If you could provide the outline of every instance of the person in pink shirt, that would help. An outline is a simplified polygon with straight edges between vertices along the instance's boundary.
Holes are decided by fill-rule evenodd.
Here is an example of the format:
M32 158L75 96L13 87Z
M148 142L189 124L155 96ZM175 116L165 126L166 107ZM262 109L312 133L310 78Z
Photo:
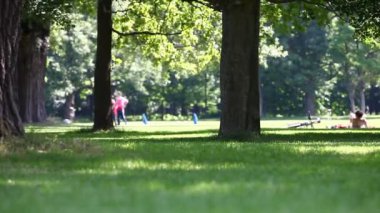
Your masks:
M115 98L117 99L114 101L113 107L114 119L115 117L117 121L117 125L120 125L120 120L123 120L126 124L127 122L127 121L125 117L125 108L127 105L129 101L128 100L126 97L123 97L119 95Z

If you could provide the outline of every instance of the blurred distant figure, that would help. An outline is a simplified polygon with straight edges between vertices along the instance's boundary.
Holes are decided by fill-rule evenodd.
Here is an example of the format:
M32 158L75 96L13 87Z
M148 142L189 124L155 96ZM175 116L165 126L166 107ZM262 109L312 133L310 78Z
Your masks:
M352 112L350 118L351 128L368 128L367 122L365 118L363 117L364 113L360 111L357 111L353 114Z
M365 118L364 117L364 113L360 111L356 111L355 113L350 112L350 124L348 125L339 124L328 127L328 128L335 129L355 128L368 128L367 122Z
M113 108L114 118L116 119L117 123L117 125L120 125L120 120L123 120L125 123L126 125L127 121L125 117L125 108L129 102L127 98L120 95L118 95L115 100L114 103Z

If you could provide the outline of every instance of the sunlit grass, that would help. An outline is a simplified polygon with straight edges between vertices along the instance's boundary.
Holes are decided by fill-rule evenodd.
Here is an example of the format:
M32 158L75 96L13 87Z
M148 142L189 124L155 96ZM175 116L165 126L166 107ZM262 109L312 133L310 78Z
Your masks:
M191 121L171 122L150 122L147 126L140 122L132 122L116 127L116 131L91 133L91 123L74 123L70 125L47 126L41 125L27 127L27 135L25 139L16 139L0 143L0 212L182 212L339 212L377 212L380 206L380 131L375 128L360 130L333 130L325 128L327 120L313 128L287 129L287 124L296 120L262 120L263 135L248 141L221 140L216 137L219 125L218 121L201 121L195 126ZM378 121L374 119L369 121L376 126ZM345 120L330 120L338 124Z
M191 121L151 121L146 124L140 121L131 121L126 124L123 123L119 126L114 128L125 131L142 131L146 132L165 131L195 131L208 129L211 130L217 130L220 124L218 120L200 120L196 125ZM88 122L87 123L81 122L75 122L69 125L64 124L54 125L42 125L27 127L28 131L32 131L36 132L41 131L45 132L58 133L86 128L89 129L92 127L92 123ZM284 129L288 128L288 124L308 121L306 118L302 119L298 118L289 120L285 119L277 119L273 120L263 119L261 122L261 127L265 129L268 128L272 129L275 128ZM349 121L348 117L330 118L322 118L320 123L314 124L313 129L326 129L331 126L339 124L348 125ZM369 116L367 117L370 128L380 128L380 116ZM311 127L300 128L303 129L310 129Z
M317 152L321 152L321 153L325 152L329 152L343 155L346 154L348 155L353 154L359 154L364 155L372 153L380 153L380 146L371 145L367 146L357 146L349 145L331 146L327 146L320 147L300 146L296 148L300 153L304 153L304 154Z

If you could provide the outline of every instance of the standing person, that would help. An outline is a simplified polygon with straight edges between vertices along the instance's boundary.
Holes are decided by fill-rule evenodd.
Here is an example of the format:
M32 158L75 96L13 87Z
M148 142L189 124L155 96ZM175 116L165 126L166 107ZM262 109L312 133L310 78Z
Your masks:
M123 97L120 95L119 94L116 98L113 110L114 110L114 115L117 120L117 125L120 125L120 120L123 120L126 124L127 122L127 121L125 117L125 108L127 105L129 101L128 100L126 97Z

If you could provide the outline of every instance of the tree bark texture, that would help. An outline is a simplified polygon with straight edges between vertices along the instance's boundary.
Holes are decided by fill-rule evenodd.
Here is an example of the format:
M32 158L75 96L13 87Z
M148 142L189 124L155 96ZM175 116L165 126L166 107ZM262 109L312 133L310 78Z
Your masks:
M365 113L367 111L366 108L365 92L365 90L361 90L360 93L360 101L361 105L360 108L363 113Z
M346 63L343 63L343 68L344 76L347 76L343 79L345 80L345 85L347 92L349 100L349 107L351 112L355 112L356 108L355 101L355 97L356 91L355 93L356 86L352 80L349 76L351 76L350 71L350 66L348 62L344 62ZM351 51L348 45L349 44L345 42L344 45L346 54L347 54Z
M235 137L243 137L260 134L260 105L259 82L259 30L260 8L260 0L241 0L239 1L230 1L222 8L223 24L223 31L220 75L221 81L221 103L222 109L219 136L224 138Z
M355 98L355 89L351 87L348 86L347 89L348 95L350 106L350 110L351 112L355 112L356 111Z
M94 99L94 124L93 128L96 132L96 130L108 130L113 128L112 116L111 93L111 55L112 33L112 13L111 8L112 4L112 0L98 0L97 16L97 30L98 34L97 39L96 66L95 70Z
M41 24L29 21L22 21L22 29L17 70L18 80L18 101L20 113L23 122L27 123L36 122L42 122L46 120L47 116L45 105L45 80L44 82L45 77L47 53L49 44L49 26L44 26Z
M380 87L373 83L370 88L369 92L368 103L370 114L374 113L377 114L380 112Z
M316 113L316 96L315 91L312 87L308 87L305 93L305 105L306 113L311 115L315 115ZM311 82L310 85L312 84Z
M75 92L74 92L67 94L65 99L64 110L64 119L66 119L73 120L75 117L75 108L74 110L75 102Z
M364 80L360 80L359 83L358 87L359 91L360 101L360 109L364 114L366 111L366 104L365 93L366 87L365 82Z
M23 126L15 99L16 94L15 93L14 82L16 73L16 67L18 52L20 24L22 4L22 0L1 0L0 3L0 72L0 137L15 135L22 135L24 132Z

